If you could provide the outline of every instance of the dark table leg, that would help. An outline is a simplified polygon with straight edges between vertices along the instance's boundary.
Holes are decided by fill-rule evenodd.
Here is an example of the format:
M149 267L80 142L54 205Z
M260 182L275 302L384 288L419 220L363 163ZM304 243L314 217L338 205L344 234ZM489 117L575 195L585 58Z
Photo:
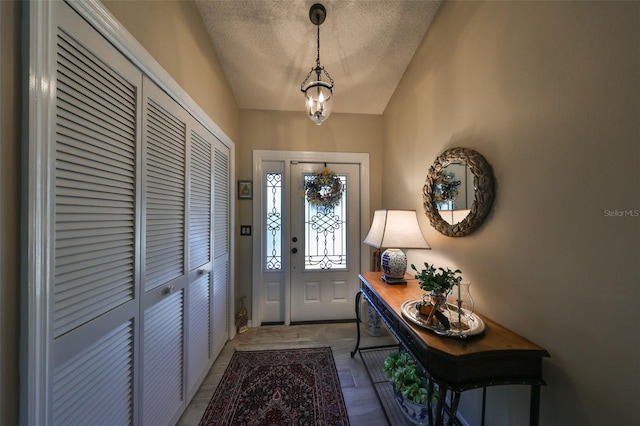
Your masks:
M351 357L352 359L357 352L359 347L360 339L360 328L361 316L360 307L362 294L361 290L357 292L355 299L356 324L357 330L357 336L356 345L354 349L351 353Z
M530 426L538 426L539 422L540 395L540 385L532 385L531 388L530 411L530 423L529 421Z
M436 414L435 425L440 426L444 424L445 404L447 390L444 386L440 385L438 387L438 391L436 407Z
M481 422L481 426L485 426L486 403L487 389L487 387L485 386L483 387L482 402L482 407Z
M449 426L453 426L455 424L458 405L459 405L460 397L460 392L452 391L452 395L448 424Z

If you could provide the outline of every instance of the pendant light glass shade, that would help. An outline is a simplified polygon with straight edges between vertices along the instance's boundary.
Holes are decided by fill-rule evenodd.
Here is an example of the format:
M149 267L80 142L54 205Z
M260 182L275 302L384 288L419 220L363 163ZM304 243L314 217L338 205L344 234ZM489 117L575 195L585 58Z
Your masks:
M319 125L331 115L333 95L331 85L323 81L313 81L306 85L306 89L303 90L305 96L307 113L310 119Z

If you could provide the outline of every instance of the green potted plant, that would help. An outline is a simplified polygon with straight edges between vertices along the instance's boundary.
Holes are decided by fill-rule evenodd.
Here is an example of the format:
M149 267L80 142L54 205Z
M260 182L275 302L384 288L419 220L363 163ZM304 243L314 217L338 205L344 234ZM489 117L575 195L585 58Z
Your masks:
M408 352L393 352L385 359L383 369L385 375L392 383L396 399L406 417L413 423L419 425L428 424L429 419L428 412L428 381L424 374L420 371L416 362ZM435 391L432 397L436 397Z
M462 277L457 275L461 273L461 270L457 269L453 272L450 268L445 269L441 267L436 269L436 267L425 262L424 263L425 268L419 271L414 264L411 264L411 268L417 273L413 276L418 280L420 288L431 293L446 294L453 286L458 284L461 281Z
M448 268L437 268L433 265L424 262L424 269L418 270L414 264L411 264L411 268L417 273L413 276L418 280L419 287L427 292L430 299L426 300L426 293L416 307L418 311L427 316L427 322L430 326L442 328L446 330L450 330L450 323L446 316L443 312L446 301L447 294L455 285L459 285L462 278L459 274L461 274L461 270L457 269L454 271Z

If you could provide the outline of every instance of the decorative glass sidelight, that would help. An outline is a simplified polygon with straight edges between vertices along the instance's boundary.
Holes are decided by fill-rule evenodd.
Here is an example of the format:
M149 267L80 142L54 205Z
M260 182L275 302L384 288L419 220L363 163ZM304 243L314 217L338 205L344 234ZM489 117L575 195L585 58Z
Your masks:
M266 174L266 218L266 236L265 240L267 245L266 250L266 270L282 270L282 253L281 249L282 245L282 173L277 172L273 173L270 172Z
M347 175L339 175L343 185L344 192L339 202L335 207L317 206L312 205L305 197L304 201L305 221L305 260L304 271L339 270L347 270L347 264L347 185ZM313 174L305 175L305 182L314 178Z

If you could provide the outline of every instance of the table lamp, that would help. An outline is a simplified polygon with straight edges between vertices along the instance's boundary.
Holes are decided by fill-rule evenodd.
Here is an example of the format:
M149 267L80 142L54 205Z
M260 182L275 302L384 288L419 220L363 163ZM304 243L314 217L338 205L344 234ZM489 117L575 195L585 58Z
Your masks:
M382 279L389 284L403 284L407 282L404 277L407 267L406 254L400 249L430 249L419 227L415 210L376 210L370 230L363 243L378 248L386 248L381 257L381 269L383 273Z

